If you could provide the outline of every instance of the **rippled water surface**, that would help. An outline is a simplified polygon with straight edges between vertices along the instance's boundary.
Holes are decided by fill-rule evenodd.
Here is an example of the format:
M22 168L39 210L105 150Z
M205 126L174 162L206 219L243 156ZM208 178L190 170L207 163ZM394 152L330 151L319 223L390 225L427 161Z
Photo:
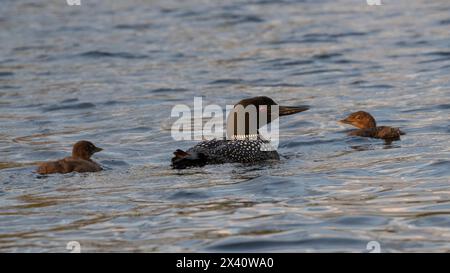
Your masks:
M82 6L68 6L64 0L21 1L3 0L0 10L0 251L65 252L67 242L77 240L85 252L120 251L156 252L193 251L273 251L288 252L339 251L364 252L369 241L379 241L382 251L450 251L450 98L450 1L385 0L383 6L368 6L364 0L246 1L117 1L81 0ZM280 162L254 165L229 164L177 171L169 167L174 149L191 147L196 141L174 141L170 133L170 111L175 104L193 105L193 96L203 96L204 104L231 105L242 98L265 94L286 105L310 104L311 110L281 119ZM68 156L73 143L81 138L90 140L106 150L94 156L107 170L99 173L55 175L40 177L33 172L36 162ZM408 133L399 141L387 145L381 141L347 137L345 131L349 128L336 122L350 112L363 109L371 112L380 124L400 127Z

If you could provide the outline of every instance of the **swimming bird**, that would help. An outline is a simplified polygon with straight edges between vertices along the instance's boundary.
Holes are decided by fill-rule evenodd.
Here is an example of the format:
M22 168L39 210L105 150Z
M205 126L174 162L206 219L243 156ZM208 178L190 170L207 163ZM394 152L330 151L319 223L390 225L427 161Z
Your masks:
M290 115L308 110L310 107L305 105L292 107L286 106L279 106L271 98L264 96L252 97L238 102L230 113L227 120L227 138L221 139L216 139L204 141L185 151L179 149L175 151L172 160L172 167L175 169L183 169L189 167L201 167L207 164L240 163L253 163L268 160L279 160L279 153L270 145L270 141L264 139L257 130L270 123L280 116ZM248 109L254 109L256 114L247 113ZM278 106L278 113L276 109L274 106Z
M368 137L389 140L399 140L401 135L406 134L399 129L400 128L396 128L385 126L377 126L376 122L373 116L367 112L363 111L359 111L352 113L346 118L339 122L352 125L360 129L350 131L347 135L354 136Z
M72 156L64 158L60 160L48 162L40 163L36 173L43 174L61 173L80 172L97 172L102 170L101 166L97 163L90 159L93 154L102 151L103 149L95 146L95 145L88 141L83 140L79 141L73 145Z

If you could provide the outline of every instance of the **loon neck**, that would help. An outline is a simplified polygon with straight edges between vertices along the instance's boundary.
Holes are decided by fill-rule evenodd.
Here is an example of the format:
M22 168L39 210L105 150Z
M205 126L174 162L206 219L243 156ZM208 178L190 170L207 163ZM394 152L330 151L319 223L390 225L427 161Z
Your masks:
M232 140L257 140L261 138L259 134L258 132L258 134L254 134L238 135L234 135L232 136Z

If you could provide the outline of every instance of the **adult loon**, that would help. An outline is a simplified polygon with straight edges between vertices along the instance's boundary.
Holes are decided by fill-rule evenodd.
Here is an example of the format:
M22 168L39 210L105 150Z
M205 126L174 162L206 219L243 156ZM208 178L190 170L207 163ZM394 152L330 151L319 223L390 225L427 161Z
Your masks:
M207 164L240 163L252 163L267 160L279 160L279 156L276 150L270 145L270 141L264 139L260 134L258 129L270 123L280 116L284 116L293 114L308 110L309 106L304 105L295 107L283 106L279 106L271 98L263 96L260 96L242 100L238 102L230 113L227 120L227 139L216 139L204 141L185 151L179 149L175 151L172 160L172 167L175 169L183 169L189 167L201 167ZM249 109L254 109L254 115L248 112ZM274 106L278 106L277 112Z
M368 113L364 111L359 111L350 114L347 118L339 121L345 124L349 124L360 129L349 131L348 135L352 136L356 136L376 138L388 140L399 140L401 135L406 134L399 129L400 128L396 128L385 126L377 126L376 122L373 116Z
M72 156L64 158L60 160L48 162L40 163L36 173L43 174L61 173L80 172L97 172L102 170L101 166L97 163L91 160L90 157L95 153L102 151L103 149L95 146L95 145L88 141L79 141L73 145Z

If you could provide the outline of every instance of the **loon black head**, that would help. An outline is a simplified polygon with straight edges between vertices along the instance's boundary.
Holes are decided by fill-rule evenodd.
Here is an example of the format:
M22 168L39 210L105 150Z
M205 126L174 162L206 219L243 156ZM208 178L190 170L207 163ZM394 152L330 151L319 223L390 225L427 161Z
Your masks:
M259 134L258 129L268 124L280 116L290 115L308 110L309 106L304 105L298 106L281 106L274 102L271 98L264 96L260 96L246 99L244 99L238 102L228 116L227 125L227 134L228 138L242 138L255 137Z
M360 129L366 129L375 128L376 126L376 122L372 115L364 111L359 111L357 112L351 113L348 117L342 120L340 120L341 123L348 124L352 125Z

